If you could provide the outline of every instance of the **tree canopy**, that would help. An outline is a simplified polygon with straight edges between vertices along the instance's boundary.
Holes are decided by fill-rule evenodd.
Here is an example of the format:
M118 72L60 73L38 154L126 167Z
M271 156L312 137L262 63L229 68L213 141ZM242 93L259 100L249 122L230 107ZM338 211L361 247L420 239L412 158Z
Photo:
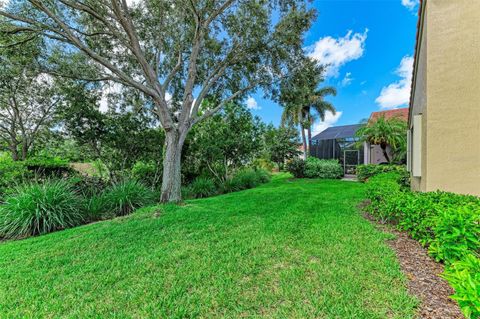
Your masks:
M307 8L305 1L293 0L204 0L200 1L178 0L148 0L131 2L126 0L85 0L81 1L61 0L26 0L15 2L0 12L10 23L1 29L4 34L40 35L53 46L50 52L80 52L89 59L96 72L93 78L92 73L82 74L83 68L69 70L77 77L89 77L93 80L112 81L144 97L146 101L143 106L150 109L157 117L166 133L166 141L162 196L163 201L180 201L180 165L181 153L186 136L193 125L217 112L227 104L244 96L249 91L262 86L267 91L286 74L288 67L295 64L294 60L303 55L303 34L309 28L315 12ZM203 103L207 99L216 103Z

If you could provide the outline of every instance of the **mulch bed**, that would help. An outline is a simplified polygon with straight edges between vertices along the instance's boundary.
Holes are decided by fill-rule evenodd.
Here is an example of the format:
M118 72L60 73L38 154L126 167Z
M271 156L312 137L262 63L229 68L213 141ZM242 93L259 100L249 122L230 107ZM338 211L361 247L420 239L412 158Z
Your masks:
M464 318L457 303L448 296L454 295L454 291L445 280L440 277L444 270L443 265L434 261L428 254L426 249L421 246L416 240L409 238L405 232L401 232L389 226L380 224L373 219L370 215L365 214L365 217L376 225L382 231L394 234L396 238L387 242L390 247L395 251L398 257L402 270L406 275L408 279L408 289L411 294L417 296L421 302L418 311L419 318L430 319L451 319Z

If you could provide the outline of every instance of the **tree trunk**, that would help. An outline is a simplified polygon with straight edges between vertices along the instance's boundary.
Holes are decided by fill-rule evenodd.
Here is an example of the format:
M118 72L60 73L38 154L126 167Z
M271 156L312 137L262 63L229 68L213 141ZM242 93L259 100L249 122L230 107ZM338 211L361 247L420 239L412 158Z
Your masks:
M166 132L166 141L163 164L163 175L161 193L161 203L172 202L181 202L181 156L183 145L186 135L186 133L181 133L176 130L171 130Z
M305 133L305 130L303 126L301 126L302 139L303 147L303 159L306 160L307 156L307 145Z
M311 138L312 140L311 124L308 127L307 131L308 133L308 149L307 153L310 157L312 145L312 141Z
M27 158L28 152L28 145L26 140L24 140L22 144L22 159L24 162Z
M17 146L15 143L13 143L9 145L10 150L12 158L13 161L17 161L19 160L19 156Z
M388 155L387 150L387 144L385 143L381 143L380 145L383 152L383 154L386 159L389 164L391 161Z

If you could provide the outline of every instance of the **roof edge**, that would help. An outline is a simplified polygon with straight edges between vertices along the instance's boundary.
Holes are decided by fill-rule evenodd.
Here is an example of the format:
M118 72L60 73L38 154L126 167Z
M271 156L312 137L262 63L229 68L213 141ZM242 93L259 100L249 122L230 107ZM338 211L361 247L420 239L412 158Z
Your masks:
M417 79L417 72L419 60L419 56L421 47L421 42L423 34L425 13L426 4L427 0L420 0L419 8L418 13L419 18L417 24L416 45L415 43L414 60L412 74L411 90L410 97L409 105L408 124L410 128L411 123L413 104L414 99L415 95L415 90Z

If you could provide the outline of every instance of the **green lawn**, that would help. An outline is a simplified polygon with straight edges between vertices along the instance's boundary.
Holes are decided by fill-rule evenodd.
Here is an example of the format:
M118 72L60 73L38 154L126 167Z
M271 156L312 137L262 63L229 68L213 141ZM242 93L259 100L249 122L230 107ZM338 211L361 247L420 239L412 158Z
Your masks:
M350 182L310 180L290 180L284 175L279 175L270 183L251 190L200 200L188 201L185 206L167 206L144 209L129 217L94 224L21 241L0 243L0 318L58 317L75 318L375 318L414 318L416 300L407 294L404 277L393 253L385 244L386 235L379 232L357 212L356 206L363 196L363 184Z

